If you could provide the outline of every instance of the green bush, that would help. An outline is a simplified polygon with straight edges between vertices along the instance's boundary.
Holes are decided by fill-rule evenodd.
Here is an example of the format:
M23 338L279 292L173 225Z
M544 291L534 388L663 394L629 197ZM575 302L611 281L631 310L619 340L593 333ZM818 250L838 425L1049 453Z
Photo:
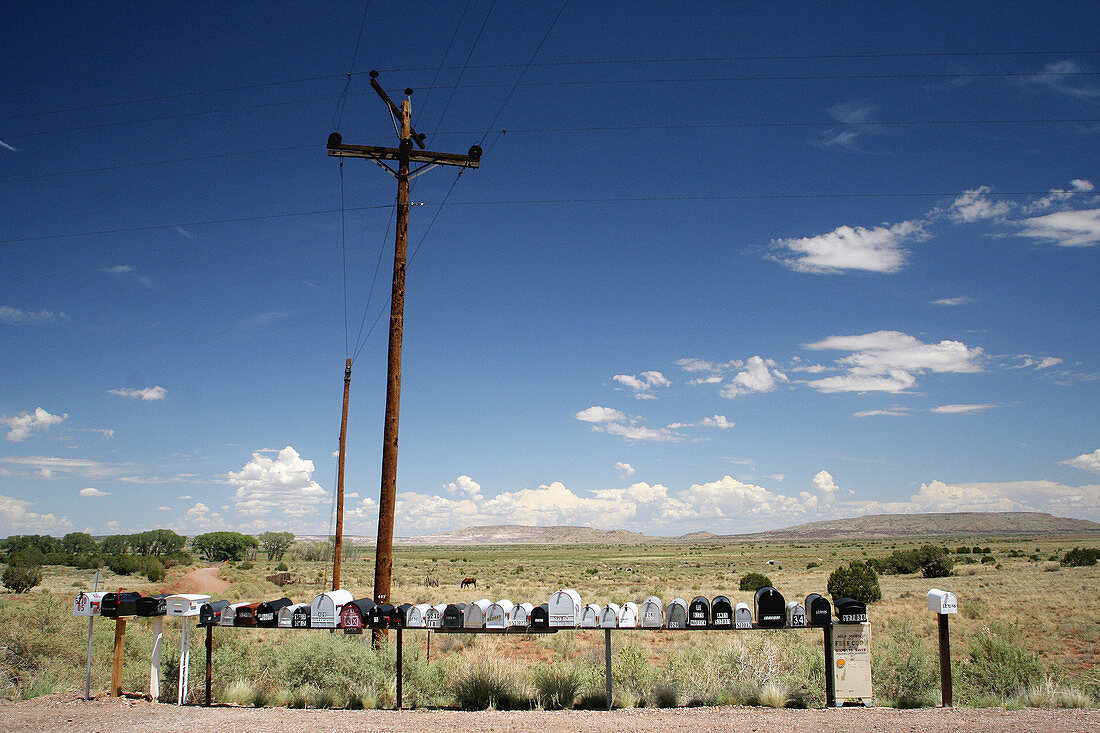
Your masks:
M912 629L908 622L891 626L885 635L880 635L875 641L875 649L872 659L875 696L884 698L898 708L921 707L935 705L937 701L935 694L938 681L938 663L934 653Z
M536 692L538 704L547 709L572 709L590 676L589 672L582 666L566 662L554 664L538 664L531 670L531 681Z
M744 591L754 592L763 587L772 586L772 581L767 576L757 572L750 572L741 578L739 584L739 590Z
M945 556L929 561L921 567L922 576L926 578L937 578L948 577L952 575L954 561L949 556Z
M141 570L143 566L143 562L134 556L123 554L120 554L107 557L107 566L113 572L119 575L130 575Z
M451 689L456 703L462 710L507 709L517 709L524 700L518 689L518 686L503 664L490 657L478 655L456 671L451 678Z
M987 628L972 637L969 643L969 658L962 666L962 679L976 694L1003 697L1020 694L1032 686L1037 685L1045 678L1046 666L1039 657L1004 636Z
M1067 551L1064 557L1060 561L1060 565L1068 567L1079 567L1096 565L1100 556L1100 549L1075 547L1073 550Z
M25 564L17 560L13 559L0 577L3 586L17 593L24 593L41 583L43 575L42 567L38 565Z
M275 567L275 572L284 572L288 570L288 567L285 562L279 562Z
M882 599L882 595L875 569L869 564L861 561L851 561L848 568L839 567L830 575L827 586L828 593L834 597L849 597L867 603L878 601Z

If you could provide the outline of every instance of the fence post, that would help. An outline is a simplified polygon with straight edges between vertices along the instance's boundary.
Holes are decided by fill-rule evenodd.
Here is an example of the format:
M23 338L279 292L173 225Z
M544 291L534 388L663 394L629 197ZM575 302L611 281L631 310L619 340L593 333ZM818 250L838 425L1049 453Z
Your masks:
M403 658L402 627L397 627L396 632L396 710L402 710L402 688L403 666Z
M205 643L206 647L206 673L205 690L206 694L205 705L207 707L211 706L212 694L211 696L212 684L212 625L208 625L206 639Z
M827 623L823 627L825 658L825 667L826 707L836 707L834 667L833 629L832 619Z
M606 703L608 712L613 709L612 674L611 631L609 628L604 629L605 653L605 671L606 693Z

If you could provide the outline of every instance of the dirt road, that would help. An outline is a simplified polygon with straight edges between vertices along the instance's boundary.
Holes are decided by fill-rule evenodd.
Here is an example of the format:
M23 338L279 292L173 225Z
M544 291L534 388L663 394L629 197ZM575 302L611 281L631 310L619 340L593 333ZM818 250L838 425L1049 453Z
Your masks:
M490 733L549 731L556 733L667 733L745 731L811 731L825 733L868 733L884 731L891 733L983 733L1055 731L1059 733L1094 733L1100 729L1100 710L988 709L945 709L897 710L885 708L824 710L796 710L732 707L618 710L613 712L591 711L508 711L462 712L445 710L387 711L292 710L283 708L185 707L134 700L103 697L87 702L70 693L41 697L26 702L0 704L0 727L6 732L38 733L55 730L106 731L218 731L299 730L368 733L451 733L462 730Z
M218 572L221 567L220 563L195 570L182 577L179 581L173 584L170 592L177 593L194 593L215 595L224 592L231 584L218 576Z

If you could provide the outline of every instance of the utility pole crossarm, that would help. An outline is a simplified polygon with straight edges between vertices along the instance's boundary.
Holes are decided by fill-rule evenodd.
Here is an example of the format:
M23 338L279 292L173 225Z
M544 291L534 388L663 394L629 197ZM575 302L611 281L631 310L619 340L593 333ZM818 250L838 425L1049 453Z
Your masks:
M406 153L400 148L393 148L363 145L342 144L337 133L333 133L328 142L327 150L330 157L362 158L366 159L400 161L404 158L411 163L420 163L455 166L465 168L478 168L482 149L475 144L466 155L440 152L410 150Z

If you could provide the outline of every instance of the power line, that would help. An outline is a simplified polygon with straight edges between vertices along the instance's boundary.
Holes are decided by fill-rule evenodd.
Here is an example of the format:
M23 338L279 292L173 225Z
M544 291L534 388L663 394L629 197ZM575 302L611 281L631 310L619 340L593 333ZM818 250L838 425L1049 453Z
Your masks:
M804 193L780 193L674 196L636 196L580 198L508 199L468 201L424 201L411 203L412 206L477 206L502 205L557 205L676 202L839 199L900 198L947 198L962 195L959 191L939 191L917 192L894 191L890 192ZM322 209L220 219L175 223L16 238L0 239L0 244L10 244L125 233L194 226L212 225L340 213L340 209ZM1042 196L1050 194L1050 190L1037 191L997 191L996 195L1003 197ZM350 207L345 211L361 211L393 208L393 204Z
M369 9L370 1L366 0L354 48L352 59L347 74L347 80L339 98L338 99L333 118L333 129L338 131L341 123L344 110L348 96L348 91L354 72L354 68L357 58L363 32Z
M444 67L446 60L450 53L452 47L471 4L473 0L467 0L463 8L463 10L441 58L430 86L434 87ZM418 110L415 121L418 123L422 113L422 109L426 108L428 102L431 96L431 89L430 87L425 98L423 105L418 105Z
M867 53L800 55L762 55L695 57L671 57L647 59L591 60L540 62L530 65L538 67L583 66L704 62L795 60L848 60L905 58L1000 57L1055 55L1100 55L1100 50L1086 50L1050 49L1045 50L995 51L970 51ZM343 78L345 74L328 74L202 90L137 98L2 116L0 121L91 110L223 93L338 79ZM378 69L384 72L395 72L453 70L460 68L456 66L441 67L396 67ZM469 69L486 70L516 68L526 65L521 63L470 65ZM357 75L365 72L353 72Z
M451 92L436 124L436 131L441 124L442 126L443 121L456 92L460 85L462 78L488 22L490 16L495 6L496 0L492 0L468 54L458 78L455 83L451 88ZM433 88L429 86L429 94Z

